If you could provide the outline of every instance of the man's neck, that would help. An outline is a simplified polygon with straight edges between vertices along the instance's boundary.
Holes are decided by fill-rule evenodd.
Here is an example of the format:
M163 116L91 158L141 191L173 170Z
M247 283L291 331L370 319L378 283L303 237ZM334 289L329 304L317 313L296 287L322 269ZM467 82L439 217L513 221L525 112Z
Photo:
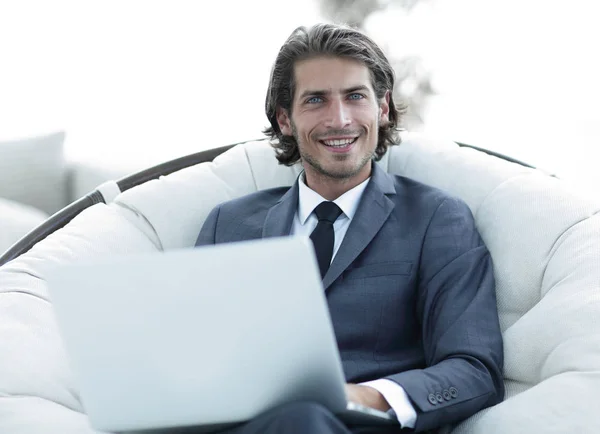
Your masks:
M371 176L372 172L370 165L368 170L366 170L358 176L348 178L336 179L320 174L312 173L308 174L305 170L304 177L305 184L311 189L316 192L324 198L330 201L334 200L363 182Z

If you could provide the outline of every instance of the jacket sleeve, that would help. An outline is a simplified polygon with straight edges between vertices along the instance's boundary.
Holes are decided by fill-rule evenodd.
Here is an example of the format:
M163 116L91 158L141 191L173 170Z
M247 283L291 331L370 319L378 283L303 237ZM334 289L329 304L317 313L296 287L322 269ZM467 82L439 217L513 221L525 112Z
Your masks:
M220 206L217 206L210 212L205 221L197 238L195 245L196 247L206 245L216 244L216 233L217 223L220 211Z
M416 431L423 431L465 419L483 408L496 404L503 399L504 391L502 372L503 358L503 345L497 310L492 260L489 252L480 237L470 210L462 201L450 198L445 200L439 205L430 222L424 238L418 280L417 314L421 321L423 345L427 368L407 371L386 377L402 386L412 401L417 412Z

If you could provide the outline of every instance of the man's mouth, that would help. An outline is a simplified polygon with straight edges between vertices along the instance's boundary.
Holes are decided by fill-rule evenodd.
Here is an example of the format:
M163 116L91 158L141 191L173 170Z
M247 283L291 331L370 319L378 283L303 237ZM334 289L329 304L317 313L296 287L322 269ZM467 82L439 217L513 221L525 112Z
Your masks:
M353 137L355 138L333 139L319 140L320 143L324 145L332 148L336 148L340 149L348 147L353 144L357 141L358 137Z

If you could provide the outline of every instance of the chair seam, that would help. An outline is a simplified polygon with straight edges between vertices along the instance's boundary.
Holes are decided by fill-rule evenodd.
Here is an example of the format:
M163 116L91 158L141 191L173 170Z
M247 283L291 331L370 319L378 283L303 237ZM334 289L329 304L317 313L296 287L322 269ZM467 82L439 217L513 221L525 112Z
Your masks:
M47 298L44 297L37 294L33 294L30 292L18 289L14 289L12 290L4 291L0 292L0 297L4 294L21 294L25 295L30 296L39 300L47 303L51 305L52 305L51 301ZM36 279L43 280L45 283L45 280L38 278ZM30 275L32 275L29 273L25 273Z
M545 263L542 273L541 279L543 284L545 279L549 262L552 260L558 249L558 245L567 235L567 233L572 231L577 226L581 224L591 218L595 216L600 214L600 209L594 212L590 215L582 218L572 224L563 230L553 243L550 248L548 259ZM540 300L546 296L555 286L550 287L543 297L541 292L542 288L540 286Z
M244 153L246 157L246 161L247 161L254 185L254 191L258 191L257 179L256 178L255 173L252 166L248 152L248 147L244 145Z
M65 408L72 411L80 414L85 415L85 413L69 406L65 404L51 399L36 395L24 394L13 394L2 392L0 392L0 399L7 398L32 398L47 401Z

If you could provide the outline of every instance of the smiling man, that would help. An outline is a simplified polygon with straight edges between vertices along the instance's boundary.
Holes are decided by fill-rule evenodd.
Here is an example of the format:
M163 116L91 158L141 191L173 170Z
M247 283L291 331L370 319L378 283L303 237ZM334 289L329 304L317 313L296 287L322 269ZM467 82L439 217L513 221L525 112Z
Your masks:
M280 164L291 165L300 161L304 169L293 187L266 190L219 205L209 215L198 237L197 245L257 239L266 236L307 235L313 240L346 379L349 400L394 414L402 427L426 432L459 421L502 400L504 392L502 377L503 349L496 304L493 270L490 256L477 231L470 209L460 200L444 192L404 177L388 175L375 163L390 147L400 142L395 133L402 112L393 101L394 72L380 48L364 34L344 26L321 24L308 29L297 28L282 47L272 70L266 101L266 114L272 126L267 129ZM397 432L401 428L348 428L326 409L314 403L298 403L267 413L230 432L238 434L265 433L302 433Z

